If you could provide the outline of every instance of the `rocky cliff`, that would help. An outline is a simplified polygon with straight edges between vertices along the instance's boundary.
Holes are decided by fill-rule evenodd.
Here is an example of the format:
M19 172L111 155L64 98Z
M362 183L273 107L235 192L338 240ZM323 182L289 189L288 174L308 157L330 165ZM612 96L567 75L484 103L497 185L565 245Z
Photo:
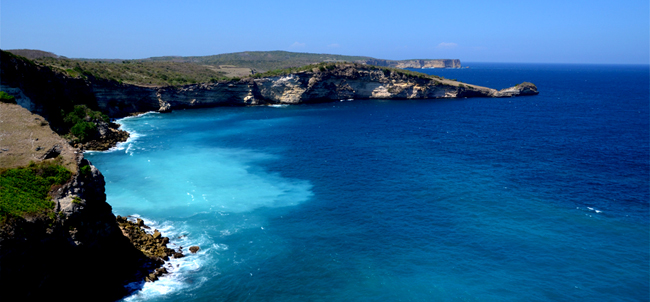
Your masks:
M313 67L278 75L257 76L236 80L188 85L177 87L144 87L85 76L73 78L2 52L2 87L20 91L14 95L26 95L30 101L22 105L47 117L56 126L55 116L65 104L86 104L108 114L112 117L121 117L138 112L155 111L167 111L176 109L221 106L239 106L269 104L289 104L337 101L343 99L414 99L478 97L506 97L537 94L537 88L531 84L515 86L501 91L446 79L392 68L385 68L356 63L335 63L314 65ZM420 66L435 66L437 60L416 60L411 63Z
M180 87L168 87L156 89L161 101L169 104L172 109L232 105L291 104L339 101L343 99L418 99L480 97L507 97L538 94L537 89L532 83L524 83L499 91L492 89L441 78L406 72L394 69L386 69L350 63L329 64L326 68L317 68L285 75L245 79L231 82L199 84Z
M122 297L128 293L124 286L127 282L142 281L162 263L156 258L148 257L136 247L123 235L104 193L104 179L101 173L83 157L82 153L52 131L42 117L32 114L18 105L0 103L0 168L16 168L32 162L56 161L73 173L71 179L62 185L54 187L49 194L54 205L51 210L19 216L11 215L0 221L0 287L3 297L20 297L29 301L58 300L97 300L112 301Z
M370 65L390 67L403 69L406 68L416 68L420 69L425 68L462 68L460 60L456 59L437 59L415 60L402 60L398 61L390 60L373 59L369 59L362 62L362 63Z

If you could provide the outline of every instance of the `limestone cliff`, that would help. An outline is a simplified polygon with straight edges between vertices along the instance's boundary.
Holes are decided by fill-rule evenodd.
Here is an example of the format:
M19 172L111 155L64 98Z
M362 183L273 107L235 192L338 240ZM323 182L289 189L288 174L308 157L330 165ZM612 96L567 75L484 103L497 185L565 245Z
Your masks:
M83 157L82 153L52 131L42 117L32 114L18 105L0 103L0 168L12 168L26 165L30 161L38 162L56 160L72 172L72 179L50 192L55 207L45 213L37 213L20 216L9 216L4 222L0 222L0 287L3 297L20 297L29 301L58 300L115 300L127 294L124 284L131 281L144 280L160 263L138 251L122 233L104 193L104 179L101 173Z
M172 109L232 105L290 104L338 101L344 99L421 99L475 97L507 97L538 94L537 89L532 83L522 84L500 91L441 78L409 73L392 69L384 69L349 63L330 64L327 69L314 68L310 70L279 76L252 78L231 82L199 84L180 87L158 88L158 95L170 105Z
M114 117L121 117L140 112L153 111L167 112L175 109L223 106L239 106L269 104L289 104L337 101L343 99L420 99L476 97L506 97L538 94L535 85L515 86L501 91L446 79L392 68L386 68L356 63L340 63L320 64L302 71L279 75L257 76L236 80L187 85L178 87L145 87L120 83L88 76L73 78L3 53L2 64L2 86L18 90L34 102L22 105L48 117L55 117L63 102L86 104ZM410 63L421 67L437 66L435 61L415 60Z
M397 61L393 60L370 59L360 62L369 65L391 67L404 69L405 68L416 68L420 69L425 68L462 68L460 60L456 59L436 59L414 60L401 60Z

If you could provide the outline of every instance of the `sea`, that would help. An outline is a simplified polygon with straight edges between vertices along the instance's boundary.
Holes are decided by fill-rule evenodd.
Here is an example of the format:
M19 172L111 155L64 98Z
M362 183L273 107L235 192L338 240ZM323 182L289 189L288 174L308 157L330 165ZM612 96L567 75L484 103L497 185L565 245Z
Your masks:
M498 90L526 81L536 84L540 94L526 97L411 100L343 100L333 103L179 110L168 114L150 113L117 121L132 137L112 150L84 154L105 176L107 200L116 215L139 217L171 239L170 248L181 249L187 256L167 263L170 273L154 283L130 283L133 293L123 300L127 301L650 301L650 69L648 65L600 65L465 63L470 68L416 70ZM200 246L198 253L189 253L189 246Z

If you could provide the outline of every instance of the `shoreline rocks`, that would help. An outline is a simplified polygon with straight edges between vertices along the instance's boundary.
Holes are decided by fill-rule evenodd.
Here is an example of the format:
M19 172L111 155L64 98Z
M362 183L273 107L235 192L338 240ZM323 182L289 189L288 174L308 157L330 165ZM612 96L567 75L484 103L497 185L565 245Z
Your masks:
M154 230L152 234L144 231L151 228L144 224L144 220L137 218L133 221L118 215L116 219L120 229L125 236L130 240L134 247L152 260L154 264L153 270L146 274L145 281L150 282L156 281L161 276L168 273L167 269L163 266L170 258L182 258L185 256L180 248L178 251L167 247L169 241L169 237L163 237L159 230Z
M118 129L119 125L112 123L102 123L97 127L100 129L100 133L99 137L84 143L77 143L72 145L75 147L84 150L105 151L117 145L117 143L124 142L130 137L130 134L126 131Z

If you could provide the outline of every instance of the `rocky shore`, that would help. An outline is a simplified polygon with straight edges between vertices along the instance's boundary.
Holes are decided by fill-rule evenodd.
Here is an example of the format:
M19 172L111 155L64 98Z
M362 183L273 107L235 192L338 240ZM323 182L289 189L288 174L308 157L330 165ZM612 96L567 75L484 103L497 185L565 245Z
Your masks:
M130 294L124 285L157 279L168 272L165 260L183 257L182 246L177 250L168 248L169 239L156 230L150 231L143 221L114 216L111 207L106 201L104 177L92 164L83 158L83 150L106 150L129 137L113 123L94 121L98 134L84 143L76 143L74 147L54 132L64 128L63 112L69 112L73 106L82 105L117 118L148 111L167 112L177 109L223 106L241 106L330 102L346 99L421 99L477 97L509 97L539 94L536 85L526 82L500 91L441 78L353 63L341 63L324 65L286 74L171 87L144 87L89 77L70 77L25 59L0 52L0 87L16 97L17 104L0 104L0 168L13 168L27 165L32 161L40 162L59 158L73 176L68 182L53 189L50 193L54 208L46 213L8 218L0 227L0 290L5 295L19 297L29 300L96 300L112 301ZM189 251L196 254L200 247L192 246ZM73 286L73 291L61 290Z
M163 237L159 230L154 230L152 234L145 231L151 229L144 224L143 220L139 218L129 220L127 217L122 217L118 215L116 219L119 226L122 232L131 242L135 248L152 260L153 267L147 268L143 268L142 272L145 277L145 281L150 282L156 281L161 276L169 272L164 266L166 261L171 258L180 258L185 257L181 250L177 251L167 247L169 241L169 237Z
M130 222L125 218L113 216L111 205L106 203L105 182L101 172L84 158L81 150L74 148L49 128L49 124L42 118L17 105L0 103L0 138L0 169L23 167L32 162L55 161L70 171L71 177L66 183L53 187L49 194L53 208L41 212L18 216L12 215L0 220L0 290L5 297L21 297L29 301L37 301L57 299L69 301L113 301L130 294L125 285L142 284L146 281L154 281L167 272L164 260L183 257L181 250L175 251L166 247L169 240L156 230L151 234L145 231L148 227L141 221ZM73 290L60 290L65 288L73 288Z
M86 142L82 143L78 143L70 142L73 146L82 150L104 151L108 150L116 145L120 142L125 142L129 138L130 134L126 131L119 129L119 125L114 123L107 123L99 122L98 125L98 134L92 139Z

